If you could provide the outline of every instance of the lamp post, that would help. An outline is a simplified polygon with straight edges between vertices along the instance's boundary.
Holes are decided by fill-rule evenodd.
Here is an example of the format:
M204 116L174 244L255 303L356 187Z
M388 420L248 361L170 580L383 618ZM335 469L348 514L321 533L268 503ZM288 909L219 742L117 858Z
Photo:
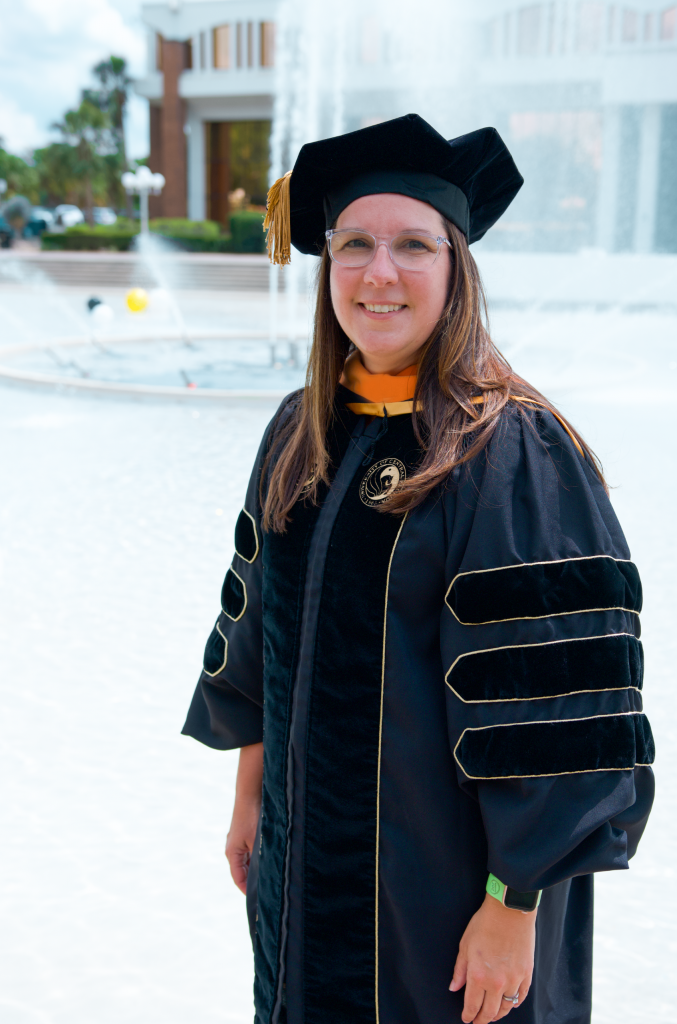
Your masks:
M122 184L128 194L138 194L140 198L141 228L141 234L148 234L149 230L148 221L148 194L159 195L165 184L165 177L159 173L153 173L146 165L140 165L135 172L128 171L123 173L121 178Z

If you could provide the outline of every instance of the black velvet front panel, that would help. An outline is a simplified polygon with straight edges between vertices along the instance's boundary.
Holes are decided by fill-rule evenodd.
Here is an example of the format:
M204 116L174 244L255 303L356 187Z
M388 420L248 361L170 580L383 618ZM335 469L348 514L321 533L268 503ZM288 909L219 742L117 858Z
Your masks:
M258 884L258 908L254 949L256 974L254 989L257 1024L269 1024L278 997L288 819L287 792L287 770L292 701L299 652L308 552L320 508L301 501L295 506L285 534L269 532L264 534L262 546L263 570L262 594L264 665L264 765ZM330 435L329 446L333 466L337 466L349 440L349 434L340 421ZM285 1013L283 1008L279 1022L283 1024ZM320 502L327 496L324 489L320 495Z
M237 576L232 567L228 569L223 585L221 596L221 604L223 613L236 622L245 612L247 599L245 586L241 578Z
M465 702L521 700L559 696L579 692L642 686L643 660L641 643L628 633L606 636L500 648L475 652L459 657L447 674L447 684Z
M388 568L403 518L383 514L360 498L360 485L370 470L360 466L338 512L327 555L319 617L308 729L304 868L304 1024L373 1024L376 1018L375 959L376 952L377 812L384 617ZM376 445L371 465L393 458L410 470L420 458L409 417L390 420L387 433Z
M245 561L249 563L253 563L257 556L259 551L259 545L255 522L245 509L242 509L238 517L235 528L235 549L237 554Z
M643 714L623 714L560 721L524 723L465 730L455 750L455 758L467 777L477 779L489 779L527 777L598 771L632 769L637 765L652 764L654 759L654 742L648 721Z
M218 621L209 637L205 649L203 663L204 672L213 677L225 669L227 658L227 640L219 630Z
M264 535L263 548L264 567L262 596L264 631L264 766L258 892L258 916L255 941L255 982L256 1024L268 1024L275 1002L278 985L285 858L288 820L286 778L292 693L297 662L308 549L318 509L298 504L285 534L268 533Z
M634 563L605 556L595 556L512 566L493 570L460 574L452 582L446 599L448 606L462 624L473 625L524 618L537 618L586 611L618 608L637 612L641 611L642 595L639 574Z

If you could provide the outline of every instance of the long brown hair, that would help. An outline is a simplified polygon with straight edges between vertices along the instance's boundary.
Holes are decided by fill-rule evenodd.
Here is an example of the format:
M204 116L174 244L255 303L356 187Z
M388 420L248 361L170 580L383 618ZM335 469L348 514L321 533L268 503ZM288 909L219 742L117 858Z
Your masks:
M445 220L452 255L448 299L444 311L420 351L413 417L415 435L425 455L417 471L399 486L381 506L382 511L403 513L421 504L432 490L444 481L455 466L471 460L486 447L509 400L521 400L550 410L562 423L605 483L598 460L579 434L538 391L516 374L490 338L485 297L479 270L461 231ZM264 529L283 533L292 509L303 493L305 501L317 501L318 485L329 482L330 460L325 441L334 415L335 391L352 344L339 324L332 305L330 285L331 262L326 246L319 267L313 339L307 371L306 385L274 439L264 465L261 488Z

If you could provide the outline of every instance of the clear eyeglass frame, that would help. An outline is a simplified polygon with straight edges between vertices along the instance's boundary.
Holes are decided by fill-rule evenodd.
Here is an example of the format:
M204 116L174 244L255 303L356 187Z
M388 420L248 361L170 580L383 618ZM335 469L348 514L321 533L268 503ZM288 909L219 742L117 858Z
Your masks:
M330 258L338 265L352 269L362 269L371 263L381 245L385 245L392 263L400 269L415 272L425 272L430 270L438 258L443 243L451 248L450 240L444 236L435 236L422 231L401 232L389 238L385 236L377 236L364 230L354 229L329 229L325 232ZM393 243L400 237L426 239L436 243L436 251L428 250L433 259L416 266L411 263L403 263L398 261L393 253ZM365 254L369 257L362 262L353 261L347 262L336 257L332 242L333 238L338 235L345 236L350 234L357 235L372 239L374 243L372 250ZM414 256L413 260L420 260L422 256Z

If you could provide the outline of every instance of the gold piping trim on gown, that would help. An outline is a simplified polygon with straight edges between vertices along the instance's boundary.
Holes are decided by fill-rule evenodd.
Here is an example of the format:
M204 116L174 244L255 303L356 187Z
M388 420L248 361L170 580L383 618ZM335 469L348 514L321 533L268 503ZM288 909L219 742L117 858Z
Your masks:
M380 782L384 691L386 651L387 616L390 576L393 559L408 513L403 517L394 542L389 561L385 588L382 663L378 753L377 784L376 824L375 865L375 1004L376 1024L380 1024L378 987L379 983L379 857L380 831Z
M404 401L380 403L376 402L354 402L346 403L346 407L351 411L358 415L363 415L374 416L383 418L385 414L389 417L413 413L413 399ZM420 403L418 409L421 409Z

